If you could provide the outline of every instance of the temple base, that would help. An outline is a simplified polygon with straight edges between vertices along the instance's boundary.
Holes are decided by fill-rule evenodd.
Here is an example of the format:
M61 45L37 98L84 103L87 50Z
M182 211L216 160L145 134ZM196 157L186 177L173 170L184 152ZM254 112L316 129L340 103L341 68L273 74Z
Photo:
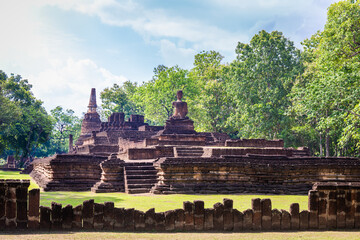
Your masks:
M193 121L188 118L184 119L171 119L171 118L166 121L164 130L162 134L194 134L197 132L194 130L194 126Z

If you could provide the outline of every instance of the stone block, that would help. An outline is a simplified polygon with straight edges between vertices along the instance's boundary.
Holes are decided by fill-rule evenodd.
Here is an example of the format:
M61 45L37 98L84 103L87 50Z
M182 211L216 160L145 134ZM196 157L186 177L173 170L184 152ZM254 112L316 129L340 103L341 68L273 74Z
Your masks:
M6 214L5 224L7 229L15 229L16 227L16 212L17 208L16 203L16 186L14 183L14 186L8 186L6 190L5 197L5 209L6 207L5 216Z
M146 230L155 230L155 210L156 209L153 208L149 209L149 210L145 212L145 226Z
M145 213L142 211L138 210L134 210L134 226L135 230L140 231L146 230L145 229Z
M290 206L291 222L291 230L299 230L300 225L299 224L299 204L297 203L292 203Z
M104 204L94 203L94 218L93 225L95 230L102 230L104 225Z
M51 226L51 209L48 207L40 206L40 229L43 230L50 230Z
M28 187L22 187L21 185L16 188L16 209L17 207L16 214L16 224L18 229L27 229L28 214L27 203L28 191Z
M165 216L163 212L159 212L161 213L155 213L155 227L156 231L165 231Z
M113 230L114 226L115 219L114 218L114 203L112 202L105 202L104 205L104 229L107 230Z
M299 213L299 226L300 230L308 230L309 228L309 212L305 210Z
M273 209L271 212L272 216L271 227L272 230L281 230L281 212L277 209Z
M322 191L320 192L319 193L319 200L318 217L318 223L319 229L326 229L327 227L327 217L328 199L328 193Z
M125 209L124 212L124 229L127 231L134 231L135 226L134 223L134 208L129 208L131 209Z
M243 217L244 217L242 212L238 211L237 209L233 209L232 211L233 215L233 231L238 232L243 230Z
M73 208L73 214L72 229L82 229L82 208L83 206L81 205L79 205Z
M194 204L188 201L184 202L183 201L184 215L184 230L189 231L190 231L194 230L195 226L194 225Z
M214 228L214 209L210 208L208 208L204 210L204 230L213 230Z
M261 227L262 230L271 230L272 226L272 207L271 200L269 199L262 199L261 202L261 211L262 215L261 222L262 226Z
M123 208L114 208L114 220L115 218L114 226L114 230L120 231L118 230L124 230L125 228L125 209Z
M281 230L290 230L291 228L291 216L289 212L285 210L281 210Z
M337 191L335 190L333 190L329 192L329 196L328 203L329 204L328 209L327 216L328 214L328 220L327 225L328 229L336 229L337 225Z
M354 194L355 192L349 189L348 188L345 192L345 219L345 224L347 229L353 229L355 226L355 208L356 208L355 204L353 204L354 199L355 201L355 196Z
M175 224L176 214L174 210L169 210L164 213L165 217L165 230L168 231L174 231L175 229Z
M223 231L224 229L224 220L223 216L224 210L224 205L221 203L217 203L213 205L214 209L214 215L213 220L214 226L214 230Z
M312 229L318 229L318 217L319 199L319 195L318 191L314 190L310 190L308 194L308 200L309 218L309 228Z
M40 209L39 211L40 203L40 189L33 189L29 191L29 203L28 222L28 228L31 229L39 229L40 219Z
M72 228L73 218L74 218L73 213L73 209L72 205L68 205L63 208L62 209L62 229L64 229L68 230Z
M255 198L257 199L252 199L252 203L253 217L253 230L261 230L261 222L262 218L261 207L261 202L260 198Z
M225 231L232 231L234 227L234 223L233 208L233 200L231 199L224 198L223 200L224 210L223 214L224 228Z
M83 224L83 228L88 230L93 229L94 217L94 200L92 199L86 201L85 202L84 200L82 210Z
M346 226L346 215L345 210L346 210L345 191L343 190L338 190L337 195L336 201L337 207L336 219L336 223L337 229L344 229Z
M56 203L57 202L52 202L51 205L51 229L54 230L61 230L62 228L62 222L61 224L62 216L62 204Z
M353 191L354 201L355 212L354 217L354 226L357 230L358 229L360 228L360 191L358 188L355 192L355 190Z
M243 212L243 229L246 231L252 230L253 228L253 211L252 209L248 209Z
M6 203L5 198L6 190L5 186L5 182L4 180L0 180L0 230L1 230L5 229L5 222L6 218L5 211L6 208L5 207Z
M194 201L194 226L195 230L200 231L202 231L204 228L204 202L199 200L195 200L197 201Z

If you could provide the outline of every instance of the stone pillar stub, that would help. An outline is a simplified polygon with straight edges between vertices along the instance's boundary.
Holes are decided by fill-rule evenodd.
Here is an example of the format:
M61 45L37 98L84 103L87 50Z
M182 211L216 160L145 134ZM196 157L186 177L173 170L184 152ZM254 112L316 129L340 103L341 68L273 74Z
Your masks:
M223 217L224 209L224 205L221 203L217 203L213 205L214 209L214 218L213 216L214 224L214 230L223 231L224 229L224 221Z
M72 229L73 217L74 219L73 210L73 206L69 204L62 208L62 220L61 218L62 225L62 229L64 229L68 230Z
M290 230L291 228L291 216L289 212L285 210L281 210L281 230Z
M233 215L233 221L234 225L233 226L233 230L234 232L238 232L243 230L243 220L244 216L242 212L238 211L237 209L233 209L232 211Z
M39 210L40 204L40 189L33 189L29 191L29 204L28 223L28 228L30 229L34 229L34 230L39 228L40 218L40 214Z
M150 231L155 230L155 210L156 209L153 208L149 209L149 210L145 212L145 226L146 230ZM181 229L182 231L182 228Z
M194 229L198 231L202 231L204 228L204 201L197 200L195 201L194 202Z
M82 212L83 204L82 206L81 204L73 208L73 214L72 229L82 229L82 223L83 217L82 219L82 214L83 210Z
M310 190L308 194L308 200L309 218L309 228L312 229L318 229L319 225L318 224L318 219L319 199L319 195L318 191L314 190Z
M281 230L281 213L278 209L274 209L271 211L272 217L272 218L271 225L272 223L271 229L274 230Z
M299 205L298 203L294 203L290 205L291 222L291 230L299 230Z
M269 199L262 199L261 202L262 224L261 222L262 226L261 228L264 230L271 230L272 226L272 207L271 200Z
M104 205L104 229L107 230L113 230L114 226L114 203L112 202L105 202Z
M252 199L252 203L253 217L253 230L261 230L262 213L261 212L261 202L260 198L255 198L257 199Z
M194 205L192 202L186 201L184 203L183 201L184 215L184 229L185 231L189 231L194 230Z
M83 202L82 212L83 220L83 228L86 229L90 230L93 229L94 217L94 199L90 199Z

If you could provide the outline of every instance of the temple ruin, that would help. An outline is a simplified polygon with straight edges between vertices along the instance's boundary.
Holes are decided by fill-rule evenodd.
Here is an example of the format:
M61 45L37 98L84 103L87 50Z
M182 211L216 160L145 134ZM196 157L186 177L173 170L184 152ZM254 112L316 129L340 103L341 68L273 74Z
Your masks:
M144 115L131 115L126 121L123 113L114 113L109 117L107 122L101 122L97 110L95 89L92 89L88 109L82 122L81 135L73 147L71 139L69 153L52 156L47 158L37 159L32 163L33 169L30 176L46 191L80 191L109 192L144 193L166 194L175 193L209 193L214 194L253 193L278 194L307 194L315 182L360 182L360 159L343 157L311 157L307 148L285 148L283 140L247 139L232 139L225 133L195 132L194 123L187 115L187 103L182 101L182 91L177 92L177 101L173 102L174 114L166 121L165 126L151 126L144 122Z

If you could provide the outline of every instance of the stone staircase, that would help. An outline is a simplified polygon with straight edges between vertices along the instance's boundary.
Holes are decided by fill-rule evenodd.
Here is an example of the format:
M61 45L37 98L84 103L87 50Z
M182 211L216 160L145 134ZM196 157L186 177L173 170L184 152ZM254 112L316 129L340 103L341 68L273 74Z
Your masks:
M145 162L126 162L124 167L125 193L135 194L144 193L149 193L151 189L157 182L157 171L154 167L152 162Z
M178 157L192 157L196 156L201 157L203 154L204 153L203 148L199 147L191 147L193 148L185 147L176 147L176 153Z

